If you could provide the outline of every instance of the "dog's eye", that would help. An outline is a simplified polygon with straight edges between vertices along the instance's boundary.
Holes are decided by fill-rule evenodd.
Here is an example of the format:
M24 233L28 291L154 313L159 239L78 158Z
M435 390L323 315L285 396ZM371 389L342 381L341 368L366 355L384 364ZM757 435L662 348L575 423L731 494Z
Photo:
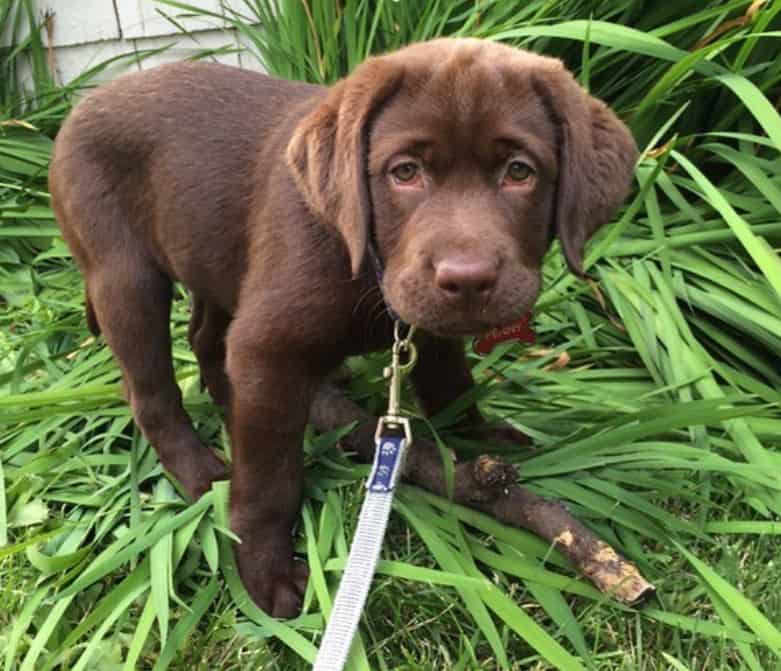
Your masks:
M534 175L534 169L528 164L519 160L513 160L508 164L505 179L512 183L519 183L524 182Z
M414 181L419 176L419 166L413 162L404 162L394 167L391 171L391 173L396 181L400 183L408 184Z

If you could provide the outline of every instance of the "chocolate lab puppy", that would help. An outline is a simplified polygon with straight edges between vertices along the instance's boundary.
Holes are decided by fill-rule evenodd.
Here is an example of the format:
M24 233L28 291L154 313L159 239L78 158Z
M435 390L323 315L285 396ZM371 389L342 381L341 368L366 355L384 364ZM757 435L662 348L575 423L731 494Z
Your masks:
M558 60L475 39L440 39L369 60L331 88L288 82L216 64L181 63L123 77L97 90L77 106L57 137L50 175L53 208L85 281L87 321L94 332L102 331L121 366L127 396L136 421L169 470L194 499L208 490L213 479L228 477L223 463L201 442L185 412L172 367L169 322L173 280L183 283L194 297L190 339L206 386L217 403L226 405L232 449L231 526L243 542L236 548L241 576L253 599L271 615L286 617L296 614L307 571L293 557L291 530L298 514L302 491L302 435L319 385L346 356L389 346L393 326L386 306L420 330L420 362L411 381L425 413L434 413L469 389L472 381L459 338L509 323L530 310L540 290L542 258L556 235L571 269L579 274L584 243L611 215L627 194L637 150L629 131L603 103L587 94ZM474 408L469 421L481 421Z

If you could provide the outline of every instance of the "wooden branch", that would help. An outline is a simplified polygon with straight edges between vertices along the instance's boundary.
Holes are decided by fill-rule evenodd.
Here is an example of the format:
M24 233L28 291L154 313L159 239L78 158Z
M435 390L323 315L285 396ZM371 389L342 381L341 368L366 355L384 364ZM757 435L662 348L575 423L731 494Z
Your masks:
M517 473L514 467L490 456L481 456L473 461L456 463L454 467L453 501L486 512L505 524L526 529L555 545L569 558L582 574L591 580L601 591L609 593L625 604L635 604L654 592L654 587L642 577L637 568L572 516L561 502L543 498L516 484ZM363 462L373 461L374 436L377 420L347 398L334 385L326 384L318 391L309 419L318 431L327 432L357 421L357 428L341 440L343 449L355 452ZM404 479L436 494L447 497L447 492L441 455L435 444L426 440L416 440L406 459Z

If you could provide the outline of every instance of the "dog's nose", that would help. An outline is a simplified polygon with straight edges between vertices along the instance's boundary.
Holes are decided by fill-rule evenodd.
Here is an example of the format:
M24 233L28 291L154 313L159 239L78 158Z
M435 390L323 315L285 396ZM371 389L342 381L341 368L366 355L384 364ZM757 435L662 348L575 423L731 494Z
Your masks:
M441 260L435 267L435 281L440 290L452 301L471 302L486 301L496 285L498 274L497 265L488 260L477 260L454 258Z

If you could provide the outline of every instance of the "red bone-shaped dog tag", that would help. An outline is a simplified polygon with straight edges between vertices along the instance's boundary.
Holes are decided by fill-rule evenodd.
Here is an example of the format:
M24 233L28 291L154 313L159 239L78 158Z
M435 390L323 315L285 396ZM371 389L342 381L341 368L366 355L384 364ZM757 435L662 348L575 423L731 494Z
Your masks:
M530 324L531 318L530 313L520 319L505 326L492 329L483 335L475 339L473 343L473 349L478 354L484 356L490 353L497 344L511 340L517 340L529 344L534 343L536 336Z

